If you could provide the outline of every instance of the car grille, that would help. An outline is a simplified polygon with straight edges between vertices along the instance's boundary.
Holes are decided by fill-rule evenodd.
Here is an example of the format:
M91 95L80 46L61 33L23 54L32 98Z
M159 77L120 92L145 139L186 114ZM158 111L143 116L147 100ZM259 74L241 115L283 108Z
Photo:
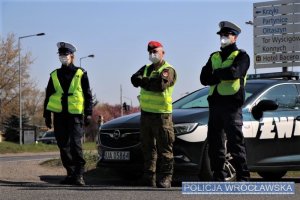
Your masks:
M132 147L138 145L140 142L140 134L139 129L110 129L106 130L101 130L100 133L100 139L101 145L112 148L123 148Z

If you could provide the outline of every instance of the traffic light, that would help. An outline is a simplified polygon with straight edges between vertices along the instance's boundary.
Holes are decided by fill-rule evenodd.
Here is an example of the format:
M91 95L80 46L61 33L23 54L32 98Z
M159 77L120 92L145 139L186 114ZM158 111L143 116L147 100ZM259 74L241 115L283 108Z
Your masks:
M126 111L127 111L127 105L125 101L123 104L123 110Z
M125 102L123 104L123 110L125 111L129 111L130 109L130 105L126 105L128 104Z

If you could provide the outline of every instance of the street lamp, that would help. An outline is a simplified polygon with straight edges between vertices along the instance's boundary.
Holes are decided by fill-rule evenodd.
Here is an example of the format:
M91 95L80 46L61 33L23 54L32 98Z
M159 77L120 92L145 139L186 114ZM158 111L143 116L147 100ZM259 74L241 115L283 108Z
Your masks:
M82 59L90 57L92 58L96 57L92 54L89 55L84 57L81 57L80 60L80 68L81 66L81 61Z
M245 23L245 24L252 25L254 25L254 23L250 20L246 22Z
M20 40L24 38L36 36L42 36L46 34L44 33L37 33L39 34L28 35L19 37L18 39L18 43L19 59L19 140L21 146L22 144L22 96L21 79L21 53Z
M250 20L244 23L248 25L254 26L254 22ZM256 70L256 68L254 68L255 72L255 75L257 73Z

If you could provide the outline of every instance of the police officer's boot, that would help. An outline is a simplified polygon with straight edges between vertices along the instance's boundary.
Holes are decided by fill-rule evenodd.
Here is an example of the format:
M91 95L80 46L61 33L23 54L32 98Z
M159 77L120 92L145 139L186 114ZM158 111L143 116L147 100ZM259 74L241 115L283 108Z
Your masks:
M85 183L84 179L82 175L78 175L80 176L75 176L75 178L73 184L73 185L84 186L85 184Z
M158 180L157 185L157 187L160 188L171 188L172 175L164 175Z

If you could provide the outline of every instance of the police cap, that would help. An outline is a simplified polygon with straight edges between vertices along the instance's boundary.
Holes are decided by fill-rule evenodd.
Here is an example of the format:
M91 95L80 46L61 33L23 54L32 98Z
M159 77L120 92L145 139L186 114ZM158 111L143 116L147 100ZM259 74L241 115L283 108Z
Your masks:
M234 35L238 35L242 32L241 31L240 27L233 23L228 21L221 21L219 24L220 29L217 33L217 34L226 33L232 33Z
M57 45L58 49L58 53L61 54L74 54L72 53L76 52L76 47L70 43L66 42L58 42Z

